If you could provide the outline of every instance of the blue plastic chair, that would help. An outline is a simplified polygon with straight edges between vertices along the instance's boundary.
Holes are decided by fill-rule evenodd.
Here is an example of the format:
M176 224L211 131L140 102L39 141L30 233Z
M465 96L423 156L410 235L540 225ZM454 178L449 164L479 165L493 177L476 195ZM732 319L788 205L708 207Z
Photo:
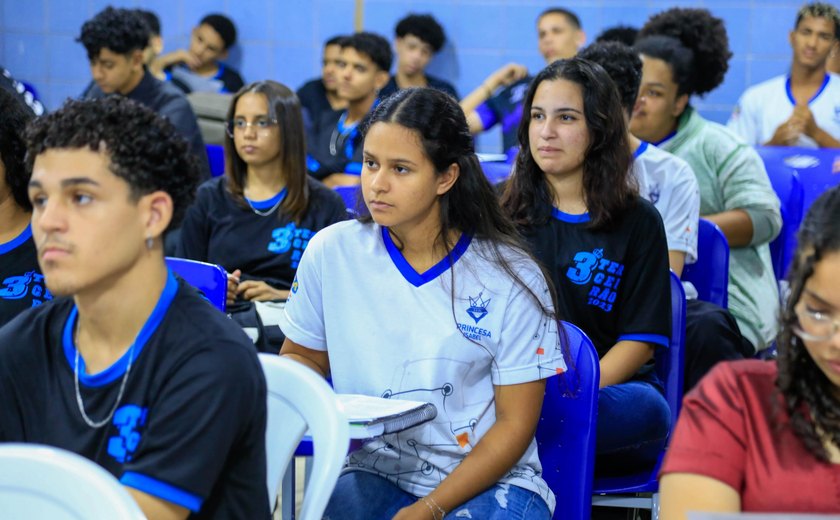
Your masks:
M354 186L338 186L333 189L341 196L344 201L347 211L353 215L357 214L360 204L364 205L361 195L361 187L358 185Z
M547 379L542 412L536 433L539 455L543 470L543 477L556 496L557 504L557 517L585 520L590 518L598 402L599 380L599 361L597 351L589 338L577 326L561 321L566 333L570 357L567 361L567 371L563 374Z
M206 150L212 177L217 177L223 175L225 172L225 163L224 148L222 145L212 144L205 144Z
M728 308L728 281L730 251L727 239L720 228L710 221L700 218L698 226L698 257L696 263L685 265L681 280L691 282L698 291L698 299L715 304L723 308Z
M679 278L672 271L671 276L672 336L669 348L657 348L656 357L656 371L665 388L665 397L671 412L671 423L669 438L673 435L680 409L683 392L684 346L685 336L685 315L686 311L685 294ZM641 468L639 472L627 476L603 478L596 477L593 486L592 504L600 506L651 509L653 520L658 520L659 504L657 476L665 455L664 449L653 468Z
M796 171L802 184L804 193L803 202L803 216L814 201L827 189L836 185L840 184L840 150L834 149L813 149L793 147L756 147L766 165L775 165L780 163Z
M495 185L506 180L510 175L514 165L507 162L488 161L490 162L480 162L485 175L491 184Z
M226 308L227 286L227 273L221 266L182 258L166 257L167 266L174 272L195 288L216 307L224 312Z
M804 207L805 191L799 173L791 164L808 165L813 163L806 158L811 155L799 157L795 152L802 149L773 147L760 147L756 149L763 159L771 184L781 203L781 213L783 224L779 236L770 243L770 249L776 280L782 280L790 264L796 249L796 235L804 214ZM790 161L786 162L785 157L795 157Z

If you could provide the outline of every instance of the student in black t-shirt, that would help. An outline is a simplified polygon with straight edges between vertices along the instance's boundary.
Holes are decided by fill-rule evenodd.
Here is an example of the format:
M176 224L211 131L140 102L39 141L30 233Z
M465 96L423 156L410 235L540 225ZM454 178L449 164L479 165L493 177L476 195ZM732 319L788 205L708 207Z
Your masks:
M164 76L185 93L198 92L235 93L245 84L238 72L220 60L226 59L230 48L236 43L237 35L236 27L229 18L221 14L211 14L204 17L192 31L188 49L179 49L160 56L152 63L150 69L157 77Z
M359 130L378 102L378 92L387 83L392 59L391 47L387 40L380 35L368 32L361 32L340 40L341 50L339 58L338 88L339 96L347 100L347 108L340 112L325 113L319 121L313 123L307 143L308 157L307 166L312 175L330 187L342 185L358 185L362 166L362 138Z
M53 298L45 286L37 258L30 225L32 207L28 199L26 183L29 175L24 161L26 151L23 135L25 125L34 117L19 98L0 88L0 327L21 312Z
M558 290L559 316L579 326L593 340L600 357L600 389L596 452L601 469L629 469L635 463L655 461L666 440L671 416L652 366L654 347L669 347L671 315L668 252L663 224L655 207L640 197L629 170L632 160L620 99L615 86L602 67L586 60L575 58L555 62L536 75L525 98L522 123L519 128L520 151L514 172L503 192L502 205L521 227L535 253L551 273Z
M143 53L143 60L146 67L149 68L157 57L159 56L163 49L164 43L161 31L161 25L159 17L153 11L142 9L135 9L135 13L147 24L150 34L148 44ZM158 79L164 79L165 75L161 75Z
M82 42L88 57L93 81L81 96L86 99L96 99L112 94L120 94L143 104L169 120L189 143L191 152L198 160L203 176L210 179L210 170L204 143L193 111L184 94L168 82L160 82L144 66L143 53L149 42L150 30L146 21L133 10L108 7L84 23L77 41Z
M101 100L69 101L61 110L33 122L26 137L31 174L27 191L33 207L32 228L47 286L58 298L21 314L0 330L0 442L25 442L51 445L73 451L95 461L121 481L149 519L220 518L269 518L266 478L266 385L254 348L242 331L191 287L168 271L163 256L163 232L182 217L198 179L197 167L171 125L146 108L125 98L112 96Z
M304 136L300 103L295 94L284 85L268 80L251 84L239 91L233 99L228 114L228 131L225 140L227 175L208 181L199 188L196 201L188 210L182 229L182 254L188 258L222 265L229 273L228 306L238 301L262 301L286 299L300 258L310 239L318 230L346 218L345 205L341 196L307 175Z
M304 123L308 132L314 123L320 120L325 113L339 112L347 107L347 100L339 96L338 91L339 73L339 60L341 49L341 41L345 36L336 36L326 41L323 48L321 77L310 80L298 89L296 93L304 111Z
M430 87L443 91L457 100L458 96L454 86L449 82L425 73L426 68L433 57L443 46L446 40L443 29L434 17L429 15L410 14L399 21L395 29L395 46L397 53L397 71L379 93L381 100L402 89L413 87Z

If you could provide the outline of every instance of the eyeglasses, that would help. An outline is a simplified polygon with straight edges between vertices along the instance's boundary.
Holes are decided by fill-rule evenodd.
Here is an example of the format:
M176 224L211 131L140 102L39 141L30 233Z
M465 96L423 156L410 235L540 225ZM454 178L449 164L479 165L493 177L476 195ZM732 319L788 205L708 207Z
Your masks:
M279 124L276 119L260 118L254 121L250 122L243 119L235 119L227 122L226 127L226 131L229 136L233 137L235 132L244 133L249 126L255 128L258 133L266 133Z
M819 311L810 310L804 304L800 304L795 310L799 322L793 326L793 330L798 336L804 340L815 341L825 341L830 339L836 335L840 329L840 320L833 319L829 314Z

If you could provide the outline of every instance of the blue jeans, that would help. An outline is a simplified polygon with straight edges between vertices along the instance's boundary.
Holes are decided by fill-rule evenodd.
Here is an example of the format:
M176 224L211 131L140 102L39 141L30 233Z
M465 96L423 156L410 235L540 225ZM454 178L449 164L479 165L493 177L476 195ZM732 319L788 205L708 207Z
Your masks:
M383 477L363 471L351 471L340 476L324 514L324 520L390 520L399 510L416 502L419 498L404 491ZM460 520L467 518L487 520L519 519L549 520L551 515L544 500L534 492L515 486L496 484L446 514L445 520Z
M670 412L667 402L659 390L648 381L633 380L600 389L599 396L596 447L596 471L597 475L631 473L655 463L667 440L671 421Z

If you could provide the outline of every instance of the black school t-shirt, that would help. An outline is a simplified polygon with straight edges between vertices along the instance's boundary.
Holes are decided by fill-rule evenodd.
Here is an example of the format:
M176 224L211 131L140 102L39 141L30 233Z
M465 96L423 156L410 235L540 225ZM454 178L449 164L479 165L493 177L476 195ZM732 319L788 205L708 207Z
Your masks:
M52 295L47 289L38 263L36 247L32 238L31 227L27 226L25 230L14 239L0 245L0 328L22 311L39 305L52 299Z
M125 485L191 510L191 518L269 518L266 478L266 383L253 345L239 327L200 296L197 291L171 274L159 301L130 350L109 368L94 375L85 374L83 358L79 358L80 392L86 414L95 422L105 419L114 407L131 354L132 361L124 393L112 418L102 428L92 429L82 418L74 386L76 306L71 298L60 298L19 315L0 332L0 442L24 442L51 445L78 453L101 465Z
M600 358L620 340L634 340L667 347L670 343L671 312L669 266L665 233L661 218L655 207L638 197L617 219L612 228L604 231L588 230L589 215L567 215L552 207L548 223L523 230L536 256L549 270L558 293L560 318L576 324L593 340Z
M346 207L341 196L313 179L307 177L310 195L308 210L298 225L279 206L273 211L269 211L277 201L266 201L267 207L258 202L252 202L255 208L266 215L257 214L252 208L238 204L227 189L227 177L218 177L204 183L198 190L195 203L188 209L181 231L182 253L185 258L222 265L229 273L238 268L242 271L241 280L261 280L278 289L285 290L290 289L299 261L310 239L320 229L347 218Z

